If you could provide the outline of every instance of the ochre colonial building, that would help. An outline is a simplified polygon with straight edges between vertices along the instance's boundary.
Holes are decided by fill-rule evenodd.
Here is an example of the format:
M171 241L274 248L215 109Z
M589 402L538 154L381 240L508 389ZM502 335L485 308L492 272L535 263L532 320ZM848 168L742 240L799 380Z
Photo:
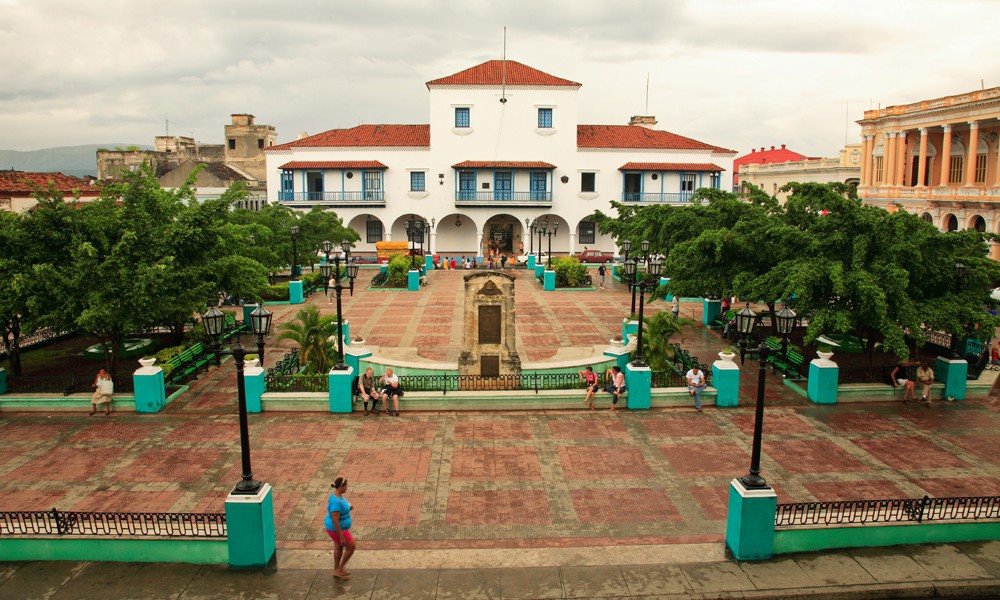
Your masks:
M778 162L744 163L739 168L740 181L739 194L745 194L748 186L755 186L784 202L790 193L781 191L782 186L792 182L803 183L822 183L835 182L856 185L860 184L861 158L861 144L850 144L841 149L838 158L818 158L812 157L794 161Z
M987 89L864 112L864 119L858 121L862 128L862 182L858 193L866 202L894 210L898 208L917 214L943 231L953 231L971 228L1000 234L1000 86ZM1000 253L995 247L994 258L1000 257Z

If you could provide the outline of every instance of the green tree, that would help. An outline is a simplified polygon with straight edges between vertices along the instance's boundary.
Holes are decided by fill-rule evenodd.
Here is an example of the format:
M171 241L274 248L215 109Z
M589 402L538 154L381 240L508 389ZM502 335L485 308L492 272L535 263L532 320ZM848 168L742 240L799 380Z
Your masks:
M674 349L671 344L672 338L682 332L684 328L692 324L691 320L683 318L676 318L668 311L664 310L644 319L646 329L643 336L644 348L644 358L653 371L665 371L670 369L674 356Z
M308 364L308 369L313 372L322 373L329 371L333 363L332 357L336 354L332 340L336 340L338 325L335 315L322 316L317 306L311 305L298 311L295 320L280 325L278 339L287 339L299 346L300 360Z

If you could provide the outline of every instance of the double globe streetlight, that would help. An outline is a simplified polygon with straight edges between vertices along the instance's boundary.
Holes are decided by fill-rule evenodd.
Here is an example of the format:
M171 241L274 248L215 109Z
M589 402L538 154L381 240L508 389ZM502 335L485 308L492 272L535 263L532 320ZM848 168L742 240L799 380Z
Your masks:
M658 257L647 262L647 272L644 276L638 269L638 264L634 258L629 258L624 265L624 270L633 294L633 310L636 289L639 294L639 305L637 341L636 351L631 364L636 367L645 366L643 351L644 307L644 296L646 292L654 290L658 284L662 263ZM643 245L647 251L650 243L643 241Z
M333 369L342 370L348 368L344 362L343 335L342 291L346 288L342 283L341 260L342 255L349 283L350 294L353 296L354 283L359 270L359 265L350 261L351 242L345 239L340 243L341 251L336 253L333 257L334 263L330 265L330 254L334 245L328 240L321 244L327 260L320 268L326 282L325 287L327 294L329 290L329 281L332 276L335 282L333 287L335 291L338 328L338 361Z
M626 278L625 282L631 287L631 294L630 315L636 314L636 306L635 269L632 274L625 273ZM645 264L649 264L650 260L649 254L650 244L649 240L643 240L640 244L640 253L636 255L642 258L640 262ZM629 262L632 245L632 241L627 239L623 241L621 246L625 263Z
M237 377L238 402L242 471L242 479L233 489L233 494L250 495L256 494L262 486L262 482L254 480L251 466L244 369L247 350L242 347L239 331L234 346L228 351L222 350L220 338L224 331L225 321L225 314L213 305L201 317L207 334L213 341L213 347L217 356L228 353L234 357ZM259 357L263 364L264 350L263 338L270 332L272 314L261 304L249 315L252 331L257 337Z

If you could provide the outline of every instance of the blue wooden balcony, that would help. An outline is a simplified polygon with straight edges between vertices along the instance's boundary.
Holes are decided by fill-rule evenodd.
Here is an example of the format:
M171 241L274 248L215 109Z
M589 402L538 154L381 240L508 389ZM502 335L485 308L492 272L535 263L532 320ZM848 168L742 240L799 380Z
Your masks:
M280 202L318 204L347 206L351 205L372 206L385 206L385 191L378 191L336 191L314 192L279 192L279 198Z
M622 194L622 202L629 203L652 203L684 204L690 203L694 193L692 192L666 193L631 193L627 192Z
M455 206L552 206L552 192L532 191L470 191L460 190L455 192Z

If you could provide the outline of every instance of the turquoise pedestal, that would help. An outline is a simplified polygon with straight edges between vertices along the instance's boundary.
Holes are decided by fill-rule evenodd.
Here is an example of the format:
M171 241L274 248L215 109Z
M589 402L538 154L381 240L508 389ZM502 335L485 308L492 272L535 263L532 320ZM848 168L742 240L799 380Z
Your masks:
M8 379L6 370L4 368L0 368L0 394L6 393L8 389Z
M713 377L712 384L717 393L716 402L716 407L738 407L739 399L740 369L734 362L727 360L718 360L713 363L712 370Z
M935 364L935 375L938 380L944 382L944 388L942 394L943 399L952 399L960 401L966 399L967 385L968 363L963 359L951 359L943 357L937 357Z
M650 368L645 366L638 367L628 363L625 368L625 373L627 392L627 408L634 410L648 410L651 405L651 372Z
M407 291L419 291L419 276L420 274L418 270L409 270L407 278Z
M769 487L764 489L746 489L738 479L733 479L730 484L727 514L726 545L737 560L760 560L769 558L773 555L774 537L774 528L777 500L774 490Z
M528 269L535 269L536 265L536 256L533 254L529 254L527 258L526 265Z
M541 277L545 270L545 268L544 264L536 264L535 269L535 277Z
M613 358L615 360L615 364L623 370L625 370L630 358L629 352L623 347L621 348L609 348L603 351L603 355Z
M622 324L622 337L627 345L631 340L631 337L637 335L639 324L637 320L624 320Z
M344 370L331 370L329 374L329 410L333 413L348 413L352 412L353 404L353 394L351 388L351 384L356 373L355 369L349 367Z
M663 286L669 284L671 278L667 277L661 277L659 281L659 286ZM665 297L666 301L673 301L673 294L668 292Z
M258 493L254 495L243 495L231 494L227 497L225 505L229 565L234 568L255 568L267 566L275 555L276 539L272 493L271 486L265 482Z
M544 270L543 273L543 291L555 291L555 286L556 276L555 271L551 270Z
M293 305L302 304L304 300L303 284L301 280L289 282L289 303Z
M810 362L807 395L811 402L819 404L836 404L839 384L839 366L831 360L825 359L815 359Z
M246 367L244 370L244 379L247 409L247 413L260 413L262 409L261 401L263 393L266 391L265 369L261 367Z
M257 309L258 305L256 304L244 304L242 308L243 319L243 323L247 324L251 323L250 315L253 311Z
M137 413L157 413L165 407L166 400L163 369L157 366L143 367L136 370L133 375L135 406Z
M721 299L715 299L705 298L703 301L703 324L707 326L717 319L718 319L721 314Z
M426 271L434 270L433 256L429 255L424 255L424 267Z
M388 266L386 265L380 265L379 270L380 274L383 274L387 273L388 269Z
M372 356L372 351L359 347L352 347L350 348L345 348L345 363L352 368L353 372L360 375L362 371L360 368L360 362Z

